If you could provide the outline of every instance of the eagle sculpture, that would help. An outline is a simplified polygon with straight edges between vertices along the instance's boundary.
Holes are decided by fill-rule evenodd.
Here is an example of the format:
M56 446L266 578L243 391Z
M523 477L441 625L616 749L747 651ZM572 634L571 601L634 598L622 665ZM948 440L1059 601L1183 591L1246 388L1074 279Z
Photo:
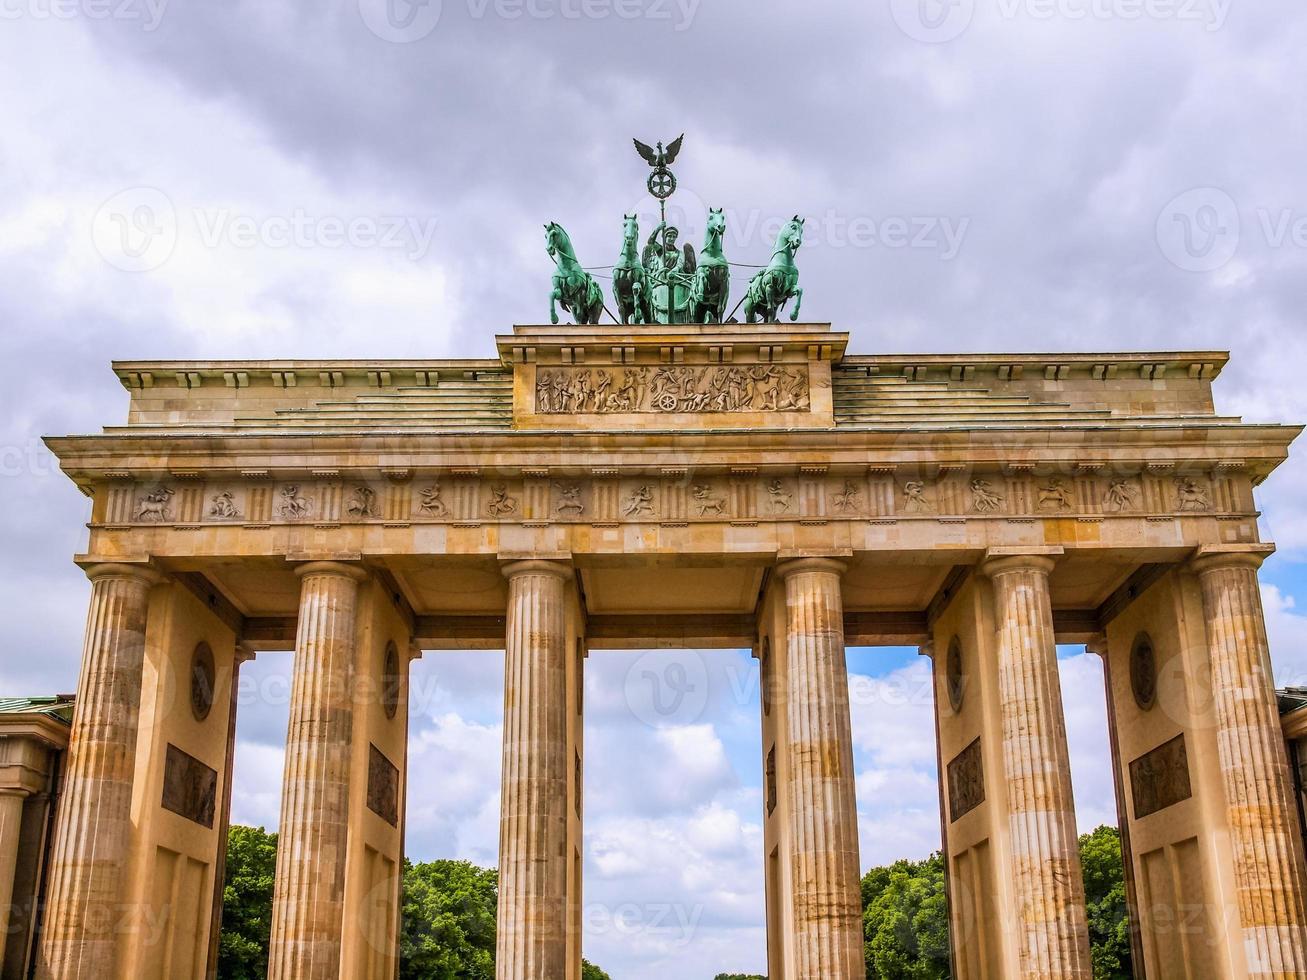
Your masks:
M663 143L659 142L655 150L637 139L634 143L637 150L643 159L653 168L668 168L674 162L682 146L684 133L665 148Z

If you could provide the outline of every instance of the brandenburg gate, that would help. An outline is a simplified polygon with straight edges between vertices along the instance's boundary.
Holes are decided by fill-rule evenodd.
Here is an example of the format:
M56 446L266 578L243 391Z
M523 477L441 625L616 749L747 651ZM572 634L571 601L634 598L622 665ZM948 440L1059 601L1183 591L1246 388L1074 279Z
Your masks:
M126 424L48 443L91 504L88 548L77 560L93 582L84 657L49 874L37 976L54 980L213 977L241 663L263 650L295 651L268 976L280 980L394 977L407 783L407 666L425 650L505 650L498 975L505 980L576 980L581 965L583 677L587 657L627 648L751 648L760 665L769 977L802 980L863 977L858 845L845 647L917 645L932 662L955 975L965 978L1088 978L1091 974L1056 644L1088 644L1105 662L1112 752L1140 976L1285 977L1307 975L1304 863L1274 695L1256 570L1273 547L1259 538L1254 489L1283 459L1299 430L1216 415L1211 387L1228 359L1221 353L880 356L847 353L848 335L823 324L519 326L497 339L498 357L483 360L119 362L113 368L131 396Z

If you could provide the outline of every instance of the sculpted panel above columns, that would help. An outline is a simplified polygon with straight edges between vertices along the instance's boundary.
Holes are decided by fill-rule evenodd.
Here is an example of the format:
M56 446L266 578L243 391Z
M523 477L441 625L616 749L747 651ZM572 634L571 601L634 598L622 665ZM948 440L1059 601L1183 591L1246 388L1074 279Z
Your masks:
M1226 471L1198 472L1177 477L1144 473L1073 472L1057 476L961 469L931 475L892 466L851 469L814 465L771 472L751 465L728 468L590 469L581 473L524 467L512 475L457 469L391 478L353 478L334 472L309 472L301 478L115 482L100 489L99 527L169 526L173 527L366 524L397 525L440 523L459 525L577 523L606 525L623 523L892 521L914 519L957 520L1100 519L1247 515L1252 507L1247 476Z

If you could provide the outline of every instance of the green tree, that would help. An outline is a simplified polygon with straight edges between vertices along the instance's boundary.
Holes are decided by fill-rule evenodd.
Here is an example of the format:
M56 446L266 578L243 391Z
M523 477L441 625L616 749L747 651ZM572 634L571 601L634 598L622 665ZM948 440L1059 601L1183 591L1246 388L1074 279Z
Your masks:
M400 980L493 980L496 937L497 873L462 861L444 860L415 864L406 860L404 864L400 940Z
M1119 830L1113 827L1102 826L1078 839L1085 887L1094 980L1129 980L1132 976L1131 941Z
M582 980L611 980L611 977L603 970L588 961L583 960L582 965Z
M751 975L732 973L720 973L715 976L714 980L768 980L765 976L749 974Z
M267 967L277 843L277 835L260 828L232 826L228 835L219 952L218 975L226 980L265 980Z
M900 861L889 867L873 869L864 876L862 883L864 907L864 955L868 977L894 978L898 980L945 980L950 972L948 918L942 855L936 854L921 862Z

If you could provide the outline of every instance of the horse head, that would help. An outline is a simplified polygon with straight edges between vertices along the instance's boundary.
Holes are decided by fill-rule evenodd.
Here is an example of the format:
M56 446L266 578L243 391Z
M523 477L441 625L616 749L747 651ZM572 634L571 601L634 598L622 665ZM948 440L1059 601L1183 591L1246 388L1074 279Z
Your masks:
M719 208L710 208L706 230L705 249L720 244L726 228L726 221L723 210Z
M783 228L777 238L774 254L785 252L792 256L802 245L805 219L795 215Z
M638 216L635 214L623 214L624 226L624 246L632 246L638 242L639 234Z
M546 233L546 243L547 251L551 258L555 258L558 252L562 252L565 257L574 257L569 237L561 225L554 222L550 222L544 225Z

